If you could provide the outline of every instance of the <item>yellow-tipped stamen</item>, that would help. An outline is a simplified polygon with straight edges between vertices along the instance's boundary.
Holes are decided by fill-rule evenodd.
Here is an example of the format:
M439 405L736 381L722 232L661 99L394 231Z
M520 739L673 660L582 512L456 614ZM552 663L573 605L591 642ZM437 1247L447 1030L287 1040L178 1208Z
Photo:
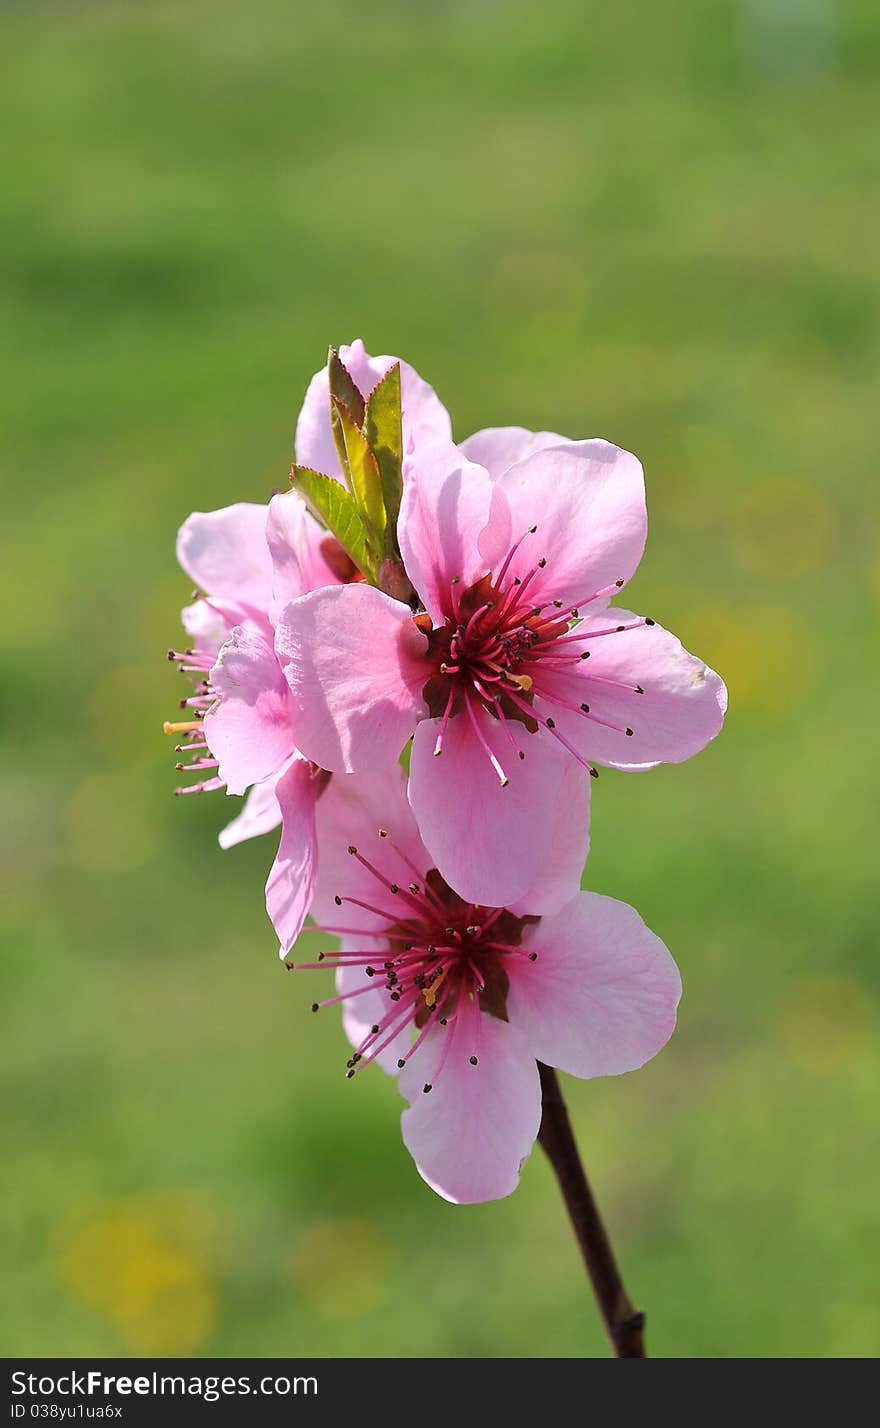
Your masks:
M166 735L188 732L203 728L202 720L190 720L192 721L173 722L165 721L163 725L163 730Z
M430 1010L435 1006L438 994L445 979L450 969L448 964L442 971L435 981L431 986L425 988L422 993L426 1005Z
M507 681L516 685L524 692L528 692L531 690L533 683L532 677L528 675L518 675L514 674L496 662L488 659L484 663L497 674L505 677Z

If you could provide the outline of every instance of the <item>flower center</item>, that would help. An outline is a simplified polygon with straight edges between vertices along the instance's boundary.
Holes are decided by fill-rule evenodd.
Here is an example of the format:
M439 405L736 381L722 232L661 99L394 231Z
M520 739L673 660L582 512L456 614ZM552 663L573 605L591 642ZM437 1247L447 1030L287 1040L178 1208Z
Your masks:
M584 675L583 665L590 657L589 641L655 623L649 618L601 629L579 629L582 607L612 595L625 584L622 579L587 595L576 604L546 596L548 559L541 555L523 577L512 573L510 564L523 542L537 532L536 524L511 546L496 575L490 572L465 589L453 578L450 593L451 613L441 627L431 628L428 616L415 618L426 637L436 669L422 690L431 717L441 720L433 754L440 756L449 719L460 715L468 718L475 736L504 787L510 781L501 762L489 744L481 720L485 714L498 722L517 721L533 734L542 726L597 778L598 772L557 727L555 719L535 707L535 697L631 737L633 729L604 720L593 712L589 702L566 698L558 676ZM623 685L614 680L598 677L596 683L642 695L642 686ZM526 755L507 732L514 754L522 761Z
M350 1078L401 1036L413 1031L416 1037L396 1062L401 1070L436 1025L443 1030L437 1067L423 1089L429 1093L447 1062L455 1028L465 1029L469 1064L478 1065L481 1017L487 1014L507 1021L508 966L512 957L534 963L539 954L520 945L524 929L539 918L516 916L506 909L490 908L466 902L450 889L435 868L422 875L383 828L378 833L413 875L405 887L393 880L352 844L347 853L367 871L377 890L372 901L337 894L335 904L379 916L378 927L320 926L317 930L371 941L373 947L319 954L316 963L286 963L291 971L333 967L362 970L365 980L353 989L311 1005L313 1011L378 991L384 1010L363 1037L346 1066Z

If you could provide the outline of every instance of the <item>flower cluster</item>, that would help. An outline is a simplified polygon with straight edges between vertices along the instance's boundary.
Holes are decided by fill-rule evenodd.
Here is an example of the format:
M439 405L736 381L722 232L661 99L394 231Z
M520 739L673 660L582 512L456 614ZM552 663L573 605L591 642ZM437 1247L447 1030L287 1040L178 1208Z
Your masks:
M538 1131L542 1106L537 1061L583 1077L617 1074L640 1066L663 1046L673 1030L681 980L669 952L630 906L579 888L589 844L590 787L600 765L633 770L689 758L717 734L727 705L723 682L655 621L613 604L640 562L647 530L643 475L635 456L608 443L516 428L486 429L454 445L448 414L431 388L404 361L368 355L359 341L336 352L310 383L297 425L291 489L263 506L244 504L190 516L178 535L178 561L200 590L182 615L190 647L168 653L196 685L167 731L179 736L180 767L198 772L180 794L219 789L248 797L219 837L223 847L281 826L278 850L266 886L267 908L289 968L336 968L336 993L312 1006L339 1005L352 1048L348 1076L375 1062L400 1079L403 1137L425 1181L451 1201L480 1201L511 1193ZM310 914L316 927L340 939L338 950L308 962L292 950Z

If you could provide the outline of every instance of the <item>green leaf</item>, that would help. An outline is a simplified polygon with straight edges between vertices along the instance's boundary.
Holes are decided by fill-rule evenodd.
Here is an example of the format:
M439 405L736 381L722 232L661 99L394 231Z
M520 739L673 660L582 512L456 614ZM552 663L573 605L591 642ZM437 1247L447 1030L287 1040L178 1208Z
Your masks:
M355 425L359 427L363 425L365 408L364 399L335 348L330 347L328 355L328 379L329 383L331 424L341 466L346 470L346 454L341 432L334 420L334 399L343 404L352 415Z
M331 421L350 490L370 529L375 535L380 547L383 545L386 517L381 480L378 466L365 437L354 419L352 412L341 399L330 394Z
M292 487L300 493L311 511L332 533L357 567L371 583L376 584L378 579L378 566L370 531L352 494L334 478L305 467L294 465L290 477Z
M328 358L328 376L331 395L336 397L344 403L352 413L358 426L362 426L364 419L365 405L363 397L335 348L330 347Z
M363 425L364 432L379 469L386 514L386 552L390 558L397 555L396 528L402 493L402 424L400 363L395 363L375 387L367 400Z

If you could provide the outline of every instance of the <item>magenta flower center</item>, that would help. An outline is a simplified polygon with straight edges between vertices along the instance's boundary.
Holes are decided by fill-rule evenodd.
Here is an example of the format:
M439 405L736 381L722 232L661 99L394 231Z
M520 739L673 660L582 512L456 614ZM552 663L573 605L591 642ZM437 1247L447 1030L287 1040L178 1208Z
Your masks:
M583 666L590 656L589 641L655 623L648 618L586 631L578 628L582 607L613 594L625 583L620 579L573 604L547 595L549 559L542 555L522 578L511 573L511 561L524 540L537 534L535 525L511 547L499 569L464 589L454 580L450 588L449 614L443 627L424 629L438 670L425 685L424 694L431 716L442 720L433 752L439 757L450 717L465 716L503 786L510 782L501 761L489 746L479 718L482 712L501 722L518 721L532 734L542 726L596 777L598 773L558 728L554 716L535 708L536 698L631 737L634 730L598 717L586 700L567 697L559 676L586 675ZM600 678L596 682L641 694L643 688ZM526 755L510 736L512 754L523 760ZM541 594L534 591L540 575Z
M487 1014L507 1021L506 1001L509 983L506 967L512 958L534 964L539 954L520 945L524 927L540 919L516 916L507 910L467 903L452 891L434 868L423 877L384 829L378 831L414 876L405 886L391 880L353 844L347 851L369 873L376 890L370 900L337 894L336 905L368 912L382 920L374 927L334 924L317 930L371 941L372 946L323 955L314 963L287 963L289 969L348 968L363 970L365 981L351 990L312 1004L313 1011L379 991L384 1011L370 1026L347 1064L349 1078L375 1058L402 1034L416 1033L411 1045L397 1059L401 1069L436 1025L443 1030L436 1067L423 1089L429 1093L447 1063L453 1041L468 1048L469 1064L479 1063L481 1018ZM465 1032L464 1039L452 1036L456 1027Z

